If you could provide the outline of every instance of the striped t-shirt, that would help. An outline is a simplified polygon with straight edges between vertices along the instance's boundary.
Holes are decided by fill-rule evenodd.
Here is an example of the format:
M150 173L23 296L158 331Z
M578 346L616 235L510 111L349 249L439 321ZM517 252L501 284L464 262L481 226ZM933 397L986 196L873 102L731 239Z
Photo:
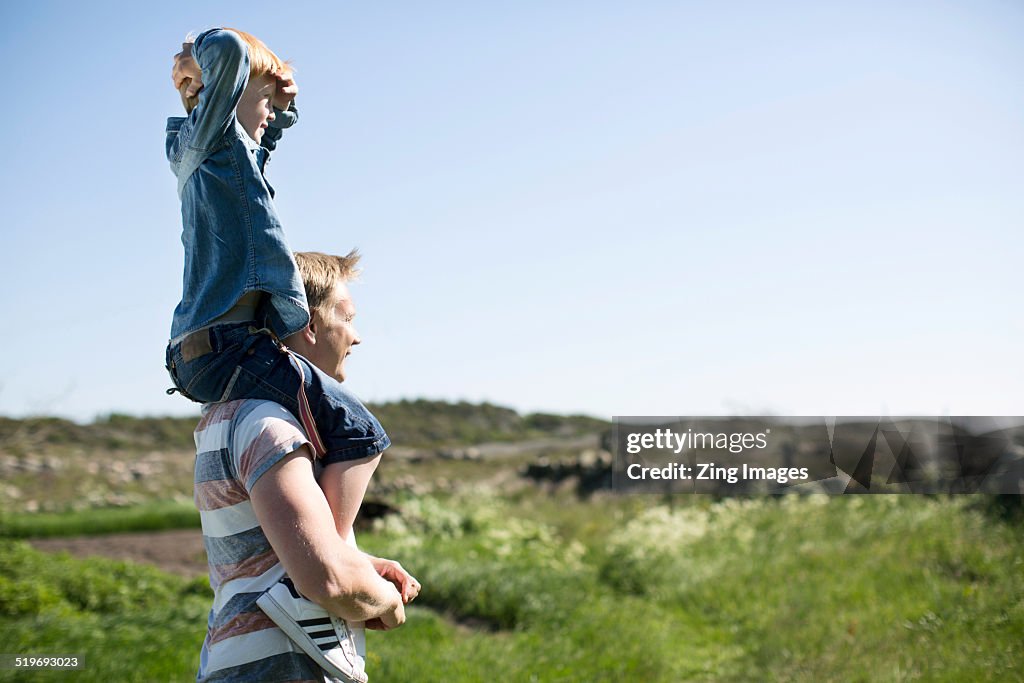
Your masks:
M282 681L323 681L332 680L279 629L256 605L257 597L284 576L284 570L258 523L248 495L257 480L286 455L309 443L298 421L280 405L271 401L244 400L204 406L202 418L195 431L197 454L195 465L194 499L200 514L214 598L208 621L208 631L202 647L197 681Z

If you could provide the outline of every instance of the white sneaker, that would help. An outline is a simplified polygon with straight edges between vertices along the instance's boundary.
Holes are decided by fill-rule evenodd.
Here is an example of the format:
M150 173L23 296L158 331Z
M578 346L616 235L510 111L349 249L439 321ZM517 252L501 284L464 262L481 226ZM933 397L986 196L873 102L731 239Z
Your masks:
M329 675L348 683L367 683L364 659L357 653L353 635L345 621L330 614L318 605L300 595L289 578L285 577L257 598L257 604L289 637L301 650L317 662Z

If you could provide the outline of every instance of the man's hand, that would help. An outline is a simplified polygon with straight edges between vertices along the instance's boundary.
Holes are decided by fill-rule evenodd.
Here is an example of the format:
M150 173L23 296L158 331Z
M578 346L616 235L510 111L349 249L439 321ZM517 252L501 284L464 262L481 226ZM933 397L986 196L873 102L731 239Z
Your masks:
M405 623L405 612L402 604L399 603L395 611L377 618L371 619L364 622L364 628L371 630L387 631L398 627Z
M393 584L401 594L403 603L407 604L417 597L422 585L396 561L367 555L371 563L379 575Z
M280 110L286 110L291 102L294 100L298 92L298 87L291 72L275 73L276 87L275 95L272 102L273 107Z
M203 89L202 72L192 55L192 43L183 43L182 51L174 56L174 63L171 76L175 89L181 91L182 85L188 80L187 88L184 93L184 97L194 97Z

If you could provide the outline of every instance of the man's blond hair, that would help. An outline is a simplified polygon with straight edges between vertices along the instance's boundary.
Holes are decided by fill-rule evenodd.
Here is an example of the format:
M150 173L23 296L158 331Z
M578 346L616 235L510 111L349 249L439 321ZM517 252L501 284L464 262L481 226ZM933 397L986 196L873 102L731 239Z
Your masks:
M356 268L361 255L354 249L344 256L331 255L320 252L296 252L294 256L304 285L307 300L311 314L315 312L322 318L329 320L333 315L335 301L334 296L336 284L352 281L357 278L360 271Z
M254 36L238 29L225 27L224 30L229 30L236 34L246 43L249 59L250 71L249 76L250 80L263 75L272 75L276 74L284 76L292 73L293 69L286 61L282 60L260 40ZM193 79L187 77L179 88L179 90L186 113L191 113L198 103L198 95L187 97L186 92ZM190 39L185 42L192 42Z

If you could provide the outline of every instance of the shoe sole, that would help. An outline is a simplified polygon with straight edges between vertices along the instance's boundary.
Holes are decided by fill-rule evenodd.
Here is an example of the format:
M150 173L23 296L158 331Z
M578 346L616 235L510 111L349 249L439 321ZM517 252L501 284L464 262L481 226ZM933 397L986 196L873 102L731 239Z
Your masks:
M264 593L256 600L257 604L293 642L297 645L329 674L347 683L367 683L367 676L360 677L351 672L344 671L325 657L317 643L269 593ZM321 627L330 628L333 634L334 628L329 617ZM335 633L335 642L337 638Z

